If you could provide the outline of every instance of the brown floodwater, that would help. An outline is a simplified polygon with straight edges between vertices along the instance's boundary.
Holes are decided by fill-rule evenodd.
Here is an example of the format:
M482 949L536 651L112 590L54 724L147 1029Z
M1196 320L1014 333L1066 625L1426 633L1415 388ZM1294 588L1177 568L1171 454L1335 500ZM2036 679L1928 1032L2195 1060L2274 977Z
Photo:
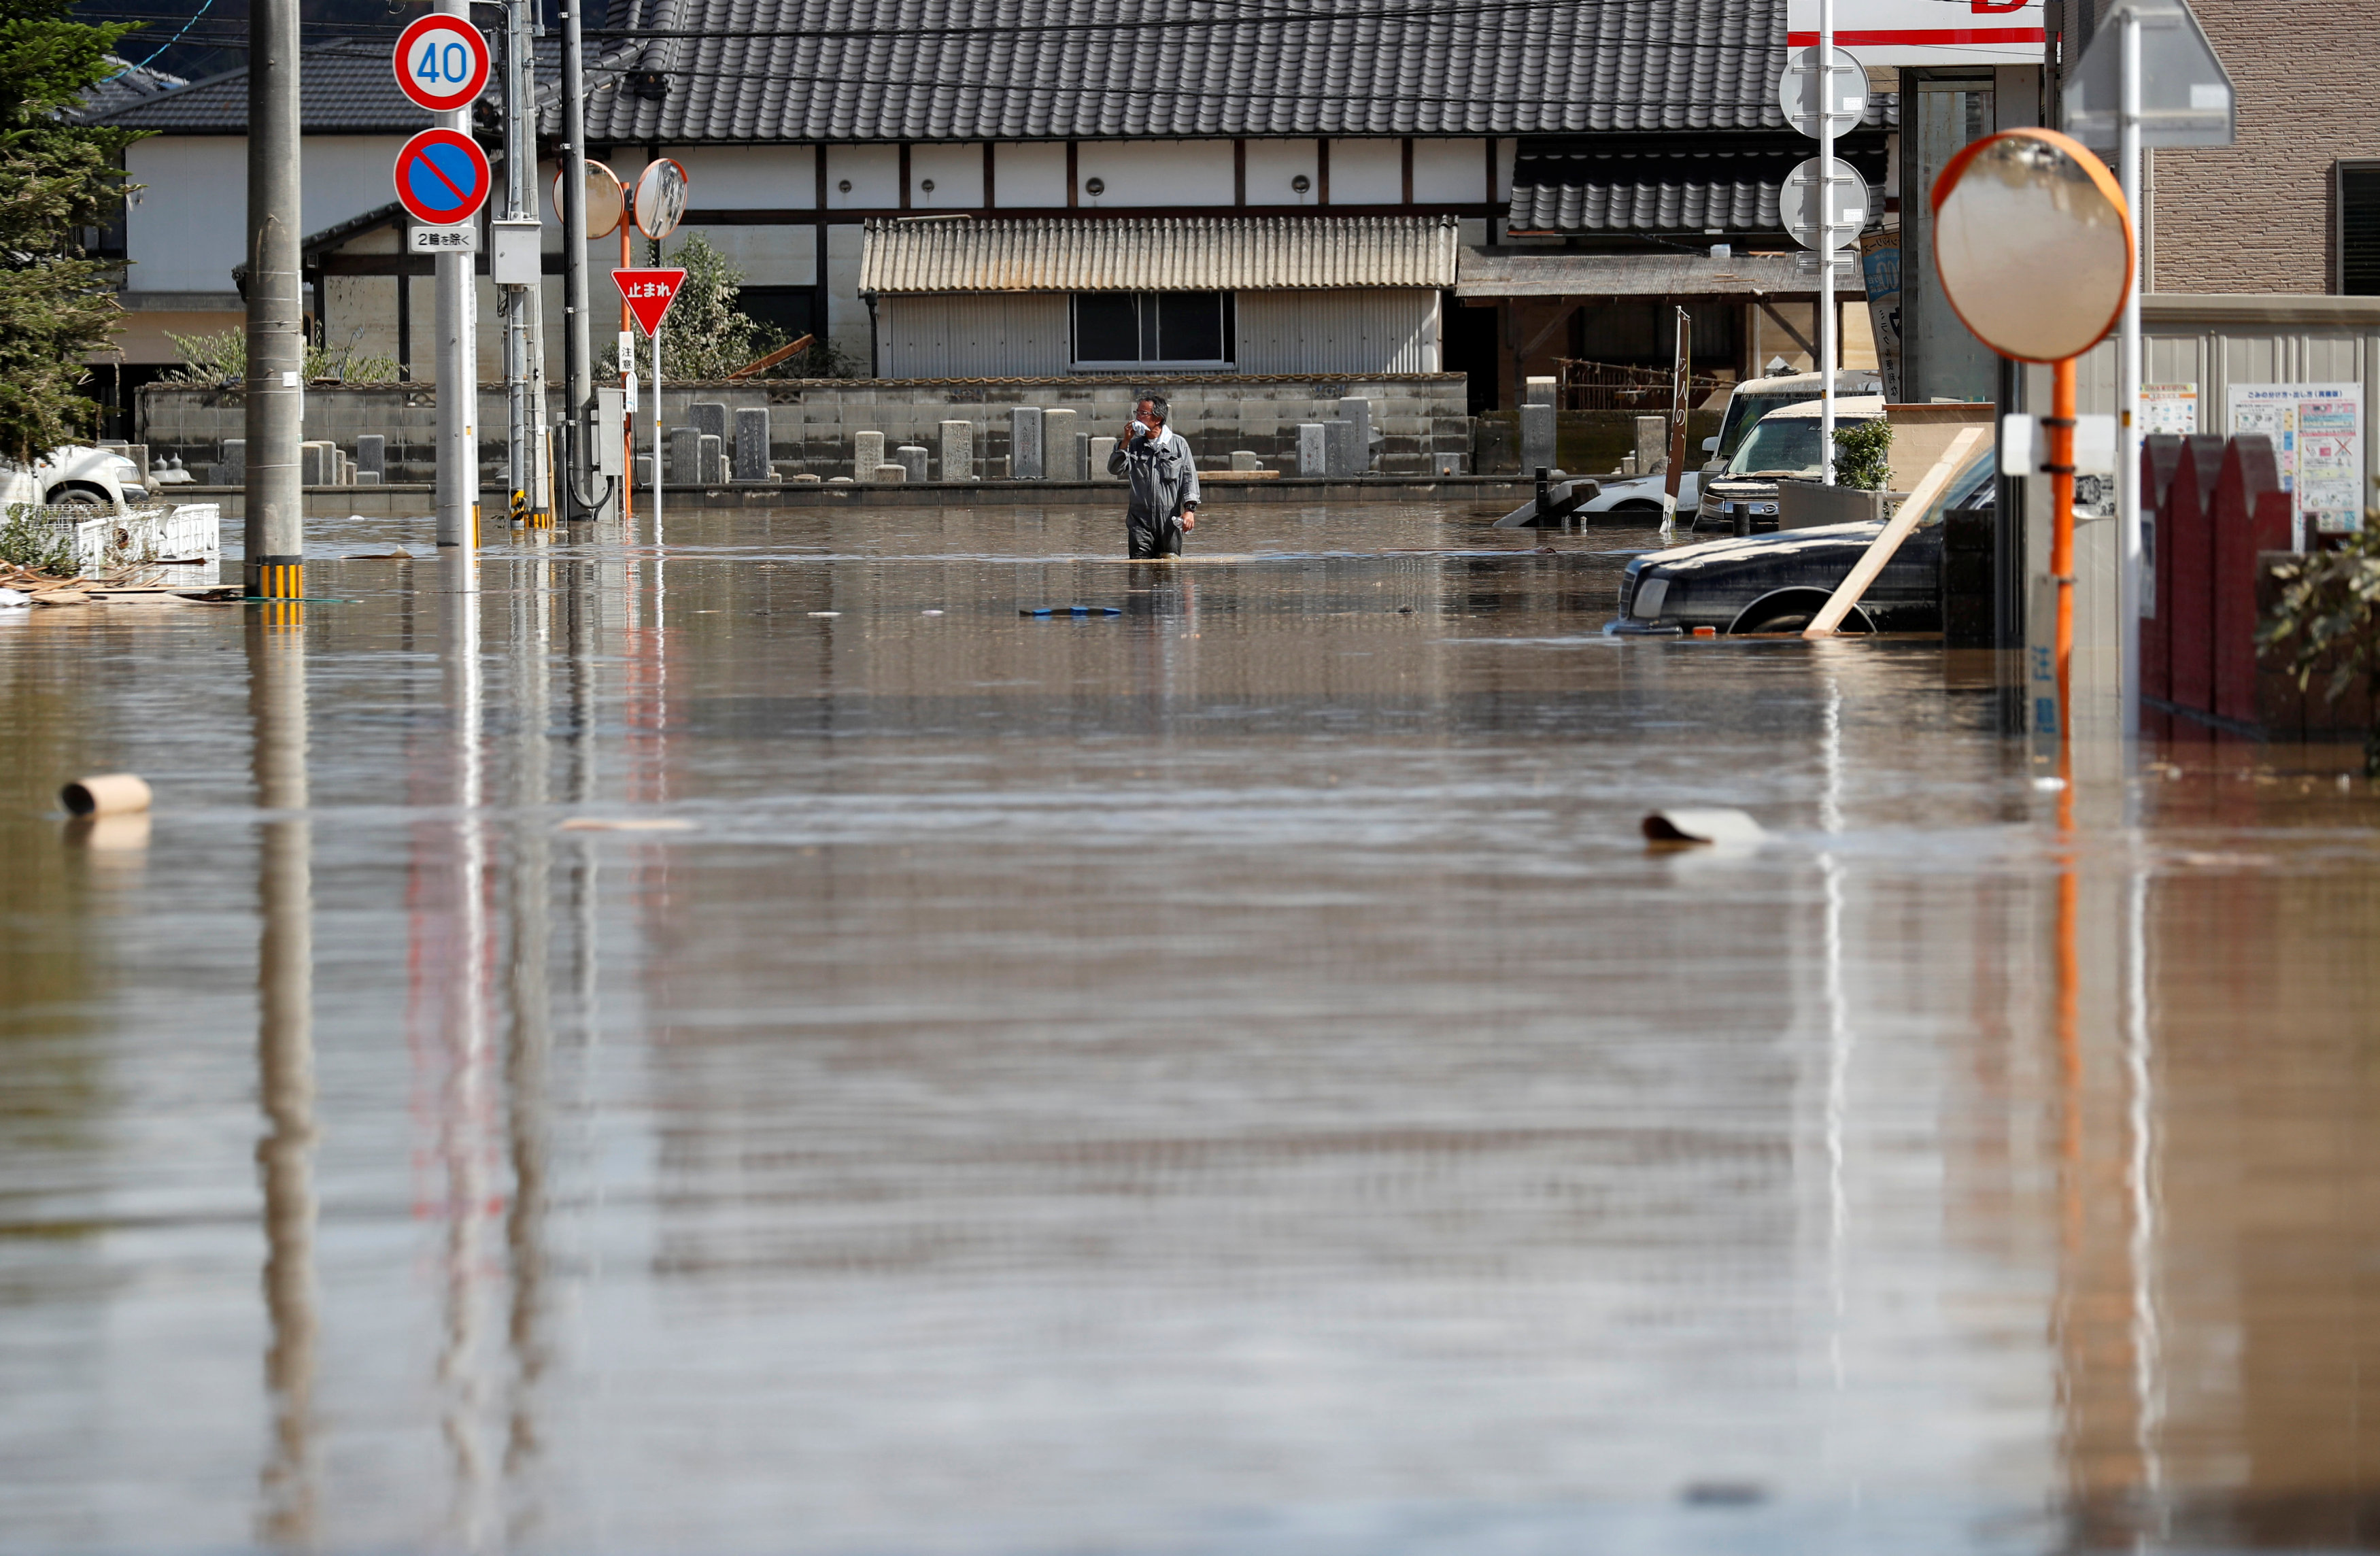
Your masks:
M0 1549L32 1551L1059 1553L1996 1552L2380 1547L2380 802L2346 751L2207 742L2082 755L2074 790L2043 793L1976 670L1927 642L1616 640L1601 635L1635 530L1514 537L1461 510L1219 506L1179 567L1128 567L1115 515L1081 509L673 512L666 544L498 542L468 594L449 563L356 560L426 526L364 519L314 526L307 626L269 631L233 607L57 609L0 617ZM1637 822L1672 805L1741 806L1770 829L1757 850L1649 853ZM85 830L56 810L64 778L115 769L151 780L153 815Z

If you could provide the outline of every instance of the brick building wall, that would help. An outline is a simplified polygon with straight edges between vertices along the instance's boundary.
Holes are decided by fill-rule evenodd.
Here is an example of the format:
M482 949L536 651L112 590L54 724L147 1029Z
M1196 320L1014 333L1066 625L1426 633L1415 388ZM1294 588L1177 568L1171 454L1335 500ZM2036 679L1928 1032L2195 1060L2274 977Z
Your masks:
M2338 289L2333 168L2340 158L2380 157L2380 10L2366 0L2192 0L2193 8L2237 89L2238 142L2229 148L2163 149L2149 157L2151 218L2145 282L2157 292L2329 293Z

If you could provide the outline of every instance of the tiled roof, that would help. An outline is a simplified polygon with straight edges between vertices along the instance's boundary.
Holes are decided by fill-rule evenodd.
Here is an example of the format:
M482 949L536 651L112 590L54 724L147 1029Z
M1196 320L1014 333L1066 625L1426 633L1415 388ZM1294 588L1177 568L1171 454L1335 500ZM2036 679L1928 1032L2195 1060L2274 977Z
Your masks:
M81 108L72 116L88 120L147 101L160 94L188 85L183 78L131 63L112 55L107 58L115 72L83 91Z
M1815 141L1784 131L1524 139L1516 158L1508 223L1518 232L1768 233L1779 232L1780 187L1794 166L1815 153ZM1888 110L1837 142L1837 155L1861 172L1871 185L1871 210L1880 215L1888 160Z
M299 55L300 109L302 130L312 133L409 133L431 127L433 115L407 100L396 85L387 43L342 39L309 46ZM183 134L241 134L247 129L249 73L245 67L87 115L88 120L119 127Z
M589 97L589 140L651 143L1310 135L1464 135L1781 127L1773 87L1785 51L1785 0L613 0L614 27L643 39L633 70L659 73L659 101L614 88Z
M1447 287L1456 281L1458 229L1453 217L1208 217L1111 219L875 220L866 224L858 289L864 293L1244 290L1366 286Z

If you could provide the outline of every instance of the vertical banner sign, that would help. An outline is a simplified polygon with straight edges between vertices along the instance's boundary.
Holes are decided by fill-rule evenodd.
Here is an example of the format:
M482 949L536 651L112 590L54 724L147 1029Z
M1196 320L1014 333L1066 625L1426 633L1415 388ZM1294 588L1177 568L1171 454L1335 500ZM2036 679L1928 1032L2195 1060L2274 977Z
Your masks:
M1870 312L1871 327L1887 403L1902 402L1902 327L1900 234L1897 228L1864 235L1860 240L1862 275Z
M2311 535L2353 532L2361 528L2363 471L2361 385L2350 383L2233 384L2228 393L2227 421L2230 434L2263 433L2272 437L2283 485L2294 493L2293 549L2305 550Z

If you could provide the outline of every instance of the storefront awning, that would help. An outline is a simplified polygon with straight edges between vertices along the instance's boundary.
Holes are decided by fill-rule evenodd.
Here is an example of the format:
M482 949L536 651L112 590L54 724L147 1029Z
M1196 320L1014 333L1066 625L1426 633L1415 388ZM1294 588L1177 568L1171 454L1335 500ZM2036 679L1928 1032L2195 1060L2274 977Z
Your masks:
M1460 255L1455 290L1459 298L1809 298L1819 291L1816 274L1800 272L1793 255L1743 255L1722 259L1694 253L1591 253L1465 247ZM1857 253L1852 250L1838 258L1837 292L1864 295Z

